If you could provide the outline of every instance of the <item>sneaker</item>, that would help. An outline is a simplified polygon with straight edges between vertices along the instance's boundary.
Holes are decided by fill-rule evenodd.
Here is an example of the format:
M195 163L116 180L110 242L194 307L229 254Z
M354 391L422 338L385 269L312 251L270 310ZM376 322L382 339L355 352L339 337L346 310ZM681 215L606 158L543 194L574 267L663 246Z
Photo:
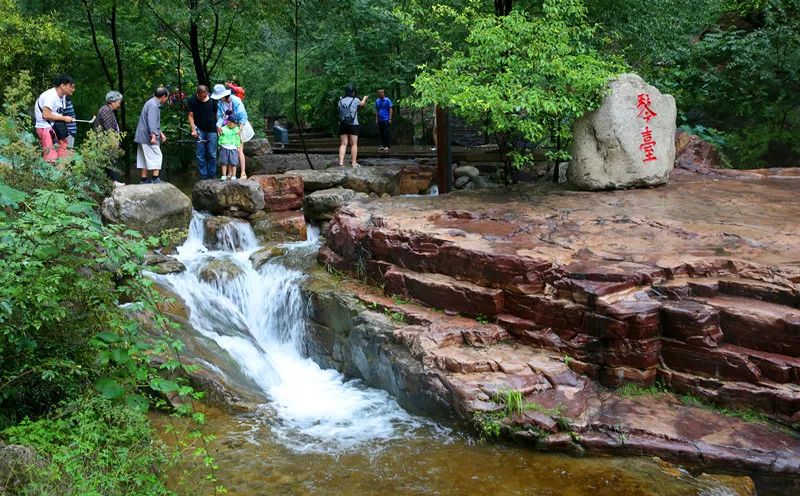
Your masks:
M221 181L226 181L227 179L227 177L223 175L222 177L221 175Z
M151 183L151 179L149 178L144 178L140 180L140 184L149 184Z
M237 177L233 176L229 178L231 181L238 181Z
M149 182L152 184L161 184L163 181L159 178L161 177L156 177Z
M240 177L241 180L245 180L249 177L246 175L242 174Z
M361 167L362 166L358 163L353 163L351 164L353 168Z
M429 150L433 151L437 151L437 147L431 147L431 149Z

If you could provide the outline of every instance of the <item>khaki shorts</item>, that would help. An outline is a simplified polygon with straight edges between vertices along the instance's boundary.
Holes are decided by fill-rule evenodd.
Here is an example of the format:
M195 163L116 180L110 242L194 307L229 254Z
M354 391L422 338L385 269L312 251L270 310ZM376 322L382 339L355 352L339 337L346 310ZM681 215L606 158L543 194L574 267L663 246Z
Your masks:
M137 151L137 169L156 170L160 170L162 166L163 157L160 149L160 145L142 144L138 144Z

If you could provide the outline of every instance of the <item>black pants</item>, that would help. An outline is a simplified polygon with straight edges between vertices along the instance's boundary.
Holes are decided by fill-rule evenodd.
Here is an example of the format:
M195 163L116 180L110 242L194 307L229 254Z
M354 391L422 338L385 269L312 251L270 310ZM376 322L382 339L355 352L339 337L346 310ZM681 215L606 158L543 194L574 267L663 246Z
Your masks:
M391 143L391 136L390 125L388 121L378 121L378 128L381 138L382 146L388 148Z

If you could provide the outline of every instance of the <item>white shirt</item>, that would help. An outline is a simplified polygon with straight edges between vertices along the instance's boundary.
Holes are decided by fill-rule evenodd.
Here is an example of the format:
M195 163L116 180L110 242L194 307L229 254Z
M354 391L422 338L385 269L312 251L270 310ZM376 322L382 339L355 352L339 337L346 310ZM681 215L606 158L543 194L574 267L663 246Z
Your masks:
M35 116L36 120L35 127L45 129L51 127L51 124L43 118L42 111L45 107L49 108L53 113L61 115L60 113L66 105L64 97L59 97L55 87L50 89L41 94L37 100L35 107Z

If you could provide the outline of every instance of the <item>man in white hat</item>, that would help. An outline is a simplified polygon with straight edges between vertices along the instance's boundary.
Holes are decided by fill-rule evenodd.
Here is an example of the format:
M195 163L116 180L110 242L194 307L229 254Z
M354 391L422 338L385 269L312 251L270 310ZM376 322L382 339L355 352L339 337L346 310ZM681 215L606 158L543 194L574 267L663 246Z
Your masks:
M248 141L253 138L254 132L252 126L249 122L247 113L241 99L233 94L231 90L227 88L222 84L215 84L211 98L218 101L217 112L217 123L218 133L221 134L221 129L226 118L231 115L235 115L241 127L241 138L242 144L239 148L239 160L241 167L241 179L246 179L245 158L243 150L243 143Z

